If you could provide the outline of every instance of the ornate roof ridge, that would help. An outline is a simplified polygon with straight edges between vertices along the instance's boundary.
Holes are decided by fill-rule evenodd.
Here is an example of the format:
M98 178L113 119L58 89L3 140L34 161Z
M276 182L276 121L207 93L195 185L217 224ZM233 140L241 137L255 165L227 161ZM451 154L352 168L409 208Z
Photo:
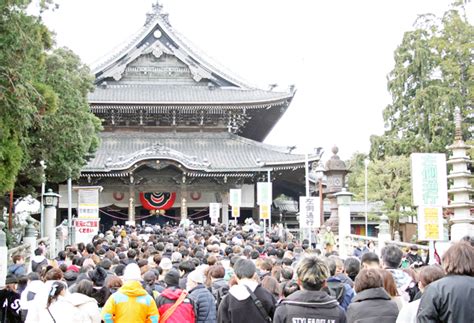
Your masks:
M169 37L180 46L175 50L182 50L198 62L203 67L209 70L228 82L244 89L256 89L268 92L274 92L262 88L248 82L241 77L236 75L207 54L200 50L188 39L179 32L169 23L168 14L162 12L162 6L158 3L153 6L153 12L147 15L147 20L143 27L134 34L127 40L118 45L114 49L91 64L93 73L97 74L102 71L113 65L115 61L123 57L128 53L134 50L139 43L154 29L158 26L167 33ZM289 96L293 96L295 92L294 86L289 86L288 91L281 91L281 93L288 93ZM151 47L148 42L141 47ZM160 42L160 40L155 41Z
M232 133L228 133L229 137L240 141L244 143L251 144L258 146L262 147L261 148L269 150L287 154L293 156L300 157L304 159L306 155L300 154L293 154L292 155L291 150L293 150L293 147L287 147L269 144L257 141L240 136Z

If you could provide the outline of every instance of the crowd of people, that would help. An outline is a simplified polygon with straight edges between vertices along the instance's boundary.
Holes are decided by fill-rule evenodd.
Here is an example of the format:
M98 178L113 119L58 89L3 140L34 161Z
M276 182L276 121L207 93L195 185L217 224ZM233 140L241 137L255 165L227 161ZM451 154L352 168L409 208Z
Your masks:
M146 225L142 226L115 226L93 238L91 242L65 246L53 260L45 257L46 248L41 244L27 266L21 256L14 256L4 286L0 288L1 323L32 322L72 323L79 322L105 323L156 322L180 323L185 322L211 323L288 322L294 323L389 322L405 323L418 322L474 322L474 308L469 304L474 298L474 239L467 237L453 245L444 253L440 265L426 265L415 247L406 252L394 245L386 246L379 256L373 247L360 243L354 250L353 256L342 258L331 248L321 251L304 240L286 239L272 231L265 236L259 232L232 225L228 230L219 225L192 225L188 228L166 225L162 227Z

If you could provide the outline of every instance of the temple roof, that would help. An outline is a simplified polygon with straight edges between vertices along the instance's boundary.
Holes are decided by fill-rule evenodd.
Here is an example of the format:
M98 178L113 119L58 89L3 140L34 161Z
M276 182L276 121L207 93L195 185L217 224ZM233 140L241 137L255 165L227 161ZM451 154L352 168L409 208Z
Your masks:
M280 169L294 169L304 167L305 155L289 154L289 148L270 145L244 138L234 134L222 132L212 133L185 133L171 133L167 132L157 133L133 132L104 132L100 134L101 140L100 146L94 157L82 170L84 177L89 173L101 173L126 172L139 162L147 160L169 160L174 161L182 165L192 173L255 172ZM320 156L310 156L310 161L319 160Z
M92 104L158 104L249 104L253 105L261 103L267 103L275 101L280 101L288 98L288 94L280 92L270 92L258 89L243 89L236 87L222 87L210 89L206 86L179 85L145 84L140 85L126 84L122 85L109 85L106 87L97 87L94 92L89 94L89 102Z

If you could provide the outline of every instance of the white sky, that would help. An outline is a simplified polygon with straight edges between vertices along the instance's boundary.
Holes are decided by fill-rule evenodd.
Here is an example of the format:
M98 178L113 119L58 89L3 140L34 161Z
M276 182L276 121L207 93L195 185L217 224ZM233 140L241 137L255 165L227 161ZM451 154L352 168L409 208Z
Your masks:
M381 134L383 130L382 110L391 100L386 88L386 76L393 67L393 52L401 41L404 32L411 29L418 14L433 13L441 15L453 0L345 0L333 1L311 0L162 0L164 11L168 12L171 24L201 50L231 71L252 83L266 88L268 84L276 83L283 87L295 83L297 90L295 98L284 116L266 139L267 143L282 145L296 145L299 153L311 152L314 147L323 147L325 151L324 159L331 157L331 147L336 143L343 158L349 158L355 151L368 152L370 145L369 138L371 134ZM44 15L44 22L55 32L58 45L70 47L87 63L92 63L125 41L142 26L154 0L57 0L60 6L56 11ZM469 4L468 8L471 19L474 14L473 5Z

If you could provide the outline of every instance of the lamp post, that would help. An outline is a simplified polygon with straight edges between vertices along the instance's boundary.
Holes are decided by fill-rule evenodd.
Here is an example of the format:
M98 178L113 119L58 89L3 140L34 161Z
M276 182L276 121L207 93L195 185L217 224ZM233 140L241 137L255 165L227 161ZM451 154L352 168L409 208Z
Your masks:
M45 223L44 216L44 200L45 188L46 178L45 173L46 165L44 160L40 160L40 164L43 170L42 174L41 193L41 197L40 222L40 237L44 237L45 233L44 224Z
M367 238L368 236L368 165L370 162L369 158L364 160L365 170L365 234Z
M318 188L320 204L319 206L320 208L320 227L323 225L324 221L324 216L323 197L323 188L322 183L324 175L324 171L325 171L323 164L319 162L315 172L318 183L319 189Z
M49 239L49 247L50 257L55 257L56 241L56 210L58 203L60 195L52 191L52 189L48 189L48 192L43 195L44 205L44 219L45 221L44 226L45 234Z

